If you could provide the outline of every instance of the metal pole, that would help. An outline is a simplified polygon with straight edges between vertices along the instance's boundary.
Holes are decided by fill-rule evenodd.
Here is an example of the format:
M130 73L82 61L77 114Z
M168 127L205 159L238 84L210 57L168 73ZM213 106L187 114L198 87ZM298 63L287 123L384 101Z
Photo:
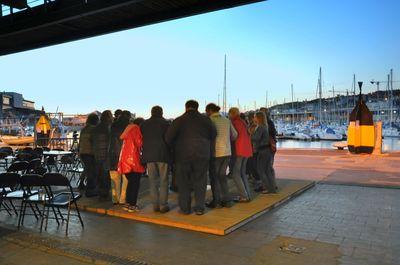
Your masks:
M223 110L226 114L226 106L227 108L226 104L227 102L226 85L226 73L227 75L226 70L226 55L225 53L224 62L224 81L223 98Z
M295 114L294 105L294 97L293 88L293 84L291 84L291 90L292 104L292 125L294 122L294 114L295 116L294 112Z
M390 69L390 127L392 127L393 115L393 69Z

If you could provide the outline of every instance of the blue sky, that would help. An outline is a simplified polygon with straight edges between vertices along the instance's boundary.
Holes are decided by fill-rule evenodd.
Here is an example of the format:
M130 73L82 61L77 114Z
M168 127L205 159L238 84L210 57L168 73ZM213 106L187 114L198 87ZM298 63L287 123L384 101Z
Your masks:
M117 108L127 109L147 118L151 106L157 104L162 105L167 116L172 117L182 113L185 100L192 98L197 99L203 109L205 102L217 102L218 94L222 94L223 80L223 58L226 53L228 57L228 105L237 105L238 98L241 107L251 108L256 103L258 107L265 104L265 93L268 89L269 101L280 103L290 98L290 84L294 83L295 99L312 99L315 95L319 65L323 70L324 94L328 95L333 85L336 90L343 91L351 87L353 72L359 80L368 81L372 79L385 80L390 68L394 68L394 80L400 80L400 15L400 0L271 0L265 2L173 21L45 48L6 56L0 58L0 90L22 92L27 99L35 100L38 108L43 105L48 112L58 110L70 114ZM368 83L365 90L376 89Z

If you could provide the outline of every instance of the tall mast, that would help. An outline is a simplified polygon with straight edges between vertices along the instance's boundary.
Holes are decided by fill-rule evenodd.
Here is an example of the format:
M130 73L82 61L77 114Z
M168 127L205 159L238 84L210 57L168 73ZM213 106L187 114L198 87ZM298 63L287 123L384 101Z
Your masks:
M356 99L355 101L356 95L356 77L354 73L353 76L353 103L355 107L356 101L355 103Z
M227 104L226 106L227 102L226 85L226 74L227 76L226 69L226 55L225 53L224 62L224 79L223 96L223 110L225 114L227 111Z
M292 125L294 122L294 115L295 117L294 110L294 97L293 88L293 84L291 84L291 91L292 105Z
M265 107L268 108L268 89L266 92L266 98Z
M390 69L390 127L392 127L393 115L393 69Z
M319 120L321 123L322 119L322 69L320 66L319 73L318 85L319 101Z

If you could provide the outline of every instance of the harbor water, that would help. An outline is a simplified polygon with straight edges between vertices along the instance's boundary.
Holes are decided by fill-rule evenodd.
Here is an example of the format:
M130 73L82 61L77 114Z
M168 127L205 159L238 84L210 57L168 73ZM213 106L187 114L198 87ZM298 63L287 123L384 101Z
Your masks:
M301 149L305 148L322 149L332 149L335 147L331 146L337 141L308 141L294 140L290 140L280 139L277 144L278 149L279 148L296 148ZM382 148L383 152L393 152L400 151L400 138L396 137L387 137L383 139L383 144Z

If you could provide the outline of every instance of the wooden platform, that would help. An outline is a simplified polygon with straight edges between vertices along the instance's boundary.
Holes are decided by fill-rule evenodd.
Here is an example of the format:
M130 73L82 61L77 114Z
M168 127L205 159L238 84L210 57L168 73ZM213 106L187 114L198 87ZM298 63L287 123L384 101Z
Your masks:
M280 190L278 194L268 195L258 195L254 200L249 203L237 203L231 208L214 209L208 210L203 216L189 215L183 215L178 212L177 200L177 194L173 193L169 196L171 211L165 214L153 213L148 194L149 193L145 192L141 195L139 202L143 209L136 213L129 213L125 211L119 206L115 206L108 202L99 202L97 198L93 199L84 198L80 200L79 207L81 210L139 221L149 223L166 226L201 232L218 235L226 235L263 214L314 186L314 182L310 181L279 179L277 184Z

